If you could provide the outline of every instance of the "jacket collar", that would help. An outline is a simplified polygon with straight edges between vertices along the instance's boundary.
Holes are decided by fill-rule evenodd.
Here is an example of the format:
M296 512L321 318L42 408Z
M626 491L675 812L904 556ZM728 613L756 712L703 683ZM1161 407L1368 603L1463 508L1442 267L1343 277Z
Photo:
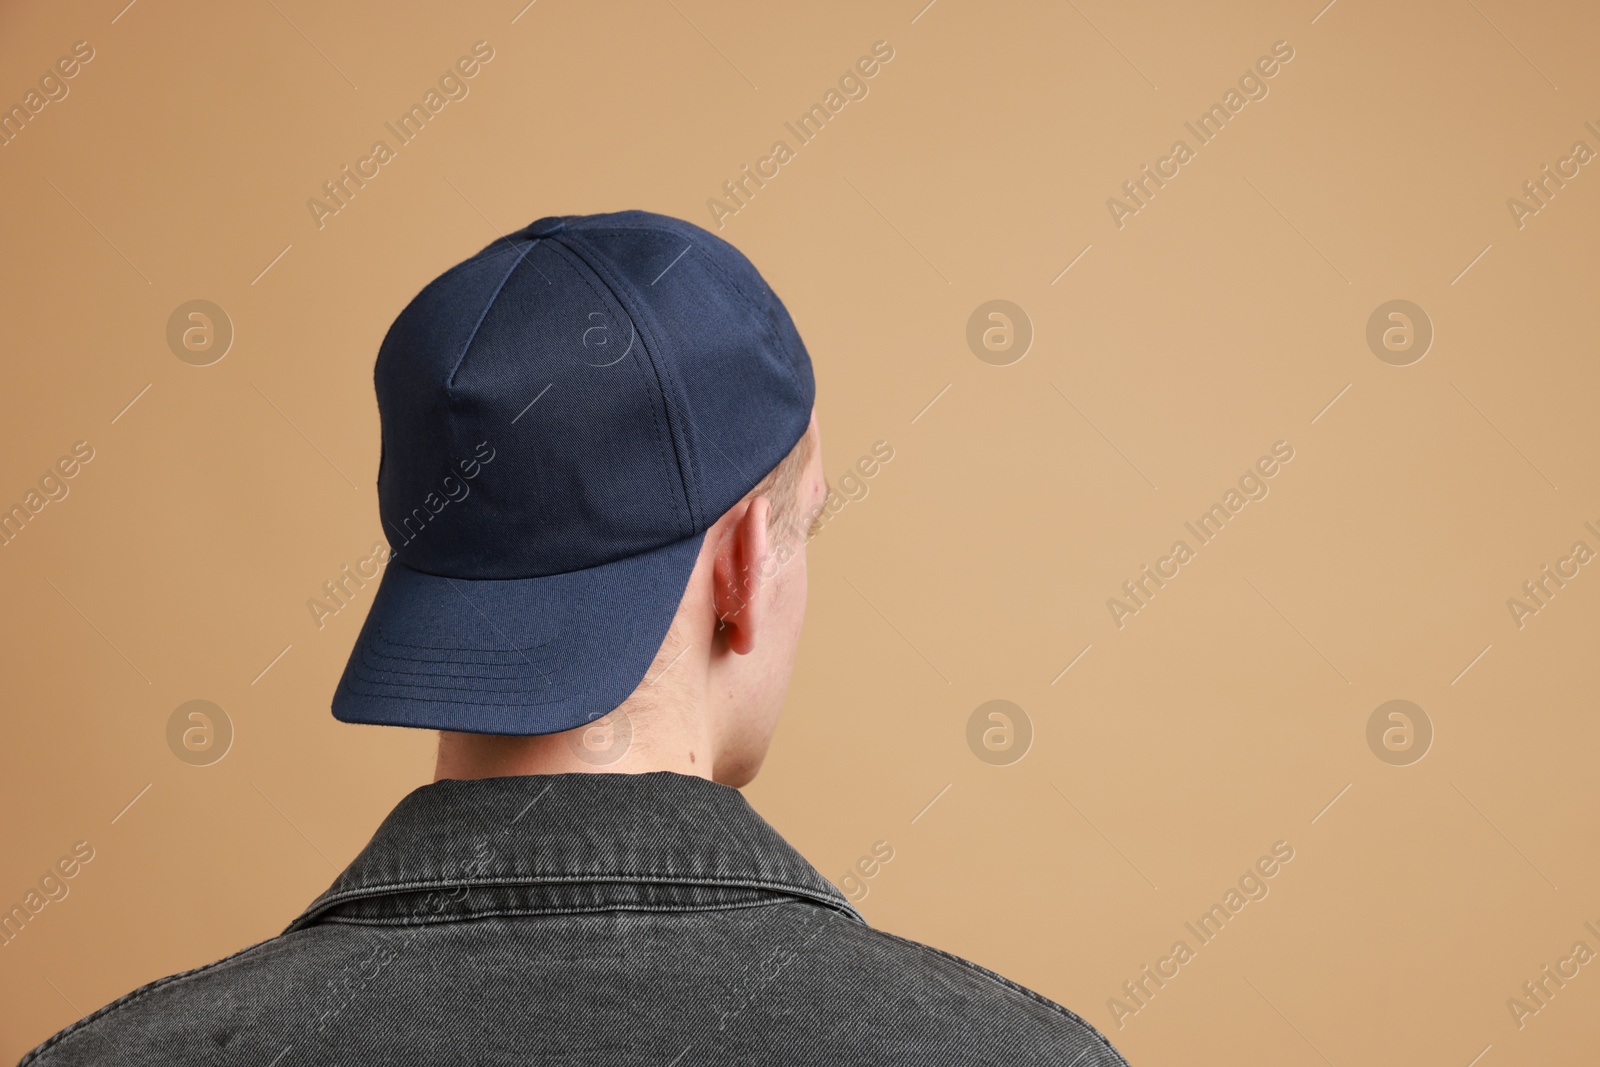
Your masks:
M339 876L288 928L289 932L340 915L371 922L439 921L492 913L605 910L634 906L707 908L765 902L784 896L810 900L864 922L842 895L752 809L739 791L696 777L667 772L639 774L581 773L441 781L414 789L384 820L369 843Z

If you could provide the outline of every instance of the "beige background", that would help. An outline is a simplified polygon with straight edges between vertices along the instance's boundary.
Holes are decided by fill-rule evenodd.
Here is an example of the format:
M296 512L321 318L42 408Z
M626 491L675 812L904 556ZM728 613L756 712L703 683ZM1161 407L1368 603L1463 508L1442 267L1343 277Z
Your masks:
M362 846L385 811L430 773L430 735L335 724L327 704L367 601L315 628L304 602L380 537L373 493L378 437L370 367L385 327L421 284L495 237L543 215L642 207L709 224L708 201L881 39L895 58L719 232L754 259L788 303L816 361L827 470L835 480L882 438L896 455L812 545L812 608L785 722L751 801L836 881L880 839L895 849L859 906L876 925L962 953L1073 1007L1137 1063L1583 1064L1600 1041L1600 966L1589 964L1519 1030L1505 1002L1600 925L1595 766L1600 567L1589 565L1519 630L1505 602L1600 523L1594 305L1600 178L1589 165L1519 230L1505 202L1600 123L1594 9L1571 2L1184 4L902 2L755 7L711 0L391 6L110 2L6 7L0 15L0 103L16 102L79 39L96 55L0 155L4 369L0 502L9 507L80 439L96 456L0 555L5 723L0 904L15 904L80 839L96 854L0 955L0 1060L134 987L276 934ZM1296 452L1255 501L1120 630L1105 605L1279 439ZM305 204L480 39L495 58L320 231ZM1281 39L1295 58L1121 230L1105 204ZM1175 941L1280 839L1296 858L1120 1030L1106 1002ZM1378 360L1364 338L1369 314L1396 297L1420 304L1437 332L1425 359L1401 368ZM973 309L997 297L1022 306L1036 331L1030 351L1008 367L980 362L964 340ZM167 349L167 317L192 298L225 308L237 337L220 363L191 367ZM196 768L168 751L167 717L191 698L221 705L237 733L222 761ZM1368 716L1397 697L1421 706L1436 734L1421 762L1390 766L1367 747ZM1020 705L1035 734L1021 761L994 767L968 749L967 719L992 698Z

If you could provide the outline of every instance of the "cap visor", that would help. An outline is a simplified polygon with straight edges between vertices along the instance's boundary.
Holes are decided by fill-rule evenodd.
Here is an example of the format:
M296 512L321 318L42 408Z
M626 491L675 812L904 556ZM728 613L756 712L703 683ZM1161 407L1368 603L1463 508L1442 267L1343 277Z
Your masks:
M703 532L650 552L583 570L536 578L508 580L459 579L425 573L390 560L332 702L334 717L345 722L510 735L536 735L570 730L591 722L619 706L641 683L675 616L705 536Z

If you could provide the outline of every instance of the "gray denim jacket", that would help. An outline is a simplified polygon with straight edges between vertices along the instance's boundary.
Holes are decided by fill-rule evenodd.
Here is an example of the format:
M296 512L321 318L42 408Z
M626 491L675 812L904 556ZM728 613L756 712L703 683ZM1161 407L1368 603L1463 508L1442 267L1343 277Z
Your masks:
M702 779L664 772L638 775L576 774L440 782L417 789L400 802L348 868L283 934L209 965L147 984L67 1028L24 1058L22 1065L243 1064L268 1067L350 1064L630 1064L681 1067L703 1064L1049 1064L1083 1067L1126 1064L1104 1037L1071 1011L958 957L870 928L837 891L752 810L738 791Z

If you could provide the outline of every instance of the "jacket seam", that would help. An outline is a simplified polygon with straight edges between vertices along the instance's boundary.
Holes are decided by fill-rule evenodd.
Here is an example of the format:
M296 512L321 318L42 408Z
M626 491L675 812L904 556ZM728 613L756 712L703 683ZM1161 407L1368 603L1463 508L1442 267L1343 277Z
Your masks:
M416 927L467 923L487 918L552 916L630 912L671 914L730 911L787 905L791 902L782 898L768 901L678 906L656 906L629 904L603 907L497 908L471 912L471 914L418 920L410 917L382 918L360 918L341 916L327 916L321 923L340 925L393 927Z
M278 940L282 934L243 948L219 960L175 974L163 977L136 988L65 1028L35 1048L19 1062L18 1067L27 1067L48 1051L68 1038L86 1029L92 1024L150 992L221 966Z
M846 913L864 924L865 920L842 898L834 898L818 889L773 881L708 877L692 879L681 877L672 878L656 876L648 872L608 871L603 874L534 876L499 878L476 878L469 880L435 880L374 884L329 895L316 901L286 928L285 933L308 926L321 915L334 907L350 901L433 889L609 883L734 888L765 890L787 897L811 900Z
M989 981L1021 995L1080 1025L1094 1035L1106 1049L1116 1057L1116 1062L1128 1067L1127 1061L1098 1028L1064 1006L989 969L948 951L884 931L875 931L885 936L901 943L948 960Z

